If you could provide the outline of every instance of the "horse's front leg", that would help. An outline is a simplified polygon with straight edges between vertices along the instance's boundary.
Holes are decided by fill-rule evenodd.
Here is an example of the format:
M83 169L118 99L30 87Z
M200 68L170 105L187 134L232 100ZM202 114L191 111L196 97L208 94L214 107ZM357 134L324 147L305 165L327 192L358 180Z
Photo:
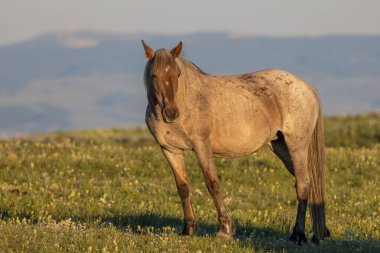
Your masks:
M218 219L221 226L218 236L223 238L230 239L232 238L235 232L235 226L230 217L223 202L220 191L220 186L218 178L210 142L208 139L194 143L194 150L205 178L206 184L209 192L213 199L217 209L218 215Z
M172 169L174 176L179 196L180 196L183 208L184 214L184 226L183 230L181 234L184 235L192 235L196 234L197 226L195 218L190 197L187 177L186 172L185 164L182 151L178 151L178 153L171 152L163 148L162 149L163 153L170 165Z

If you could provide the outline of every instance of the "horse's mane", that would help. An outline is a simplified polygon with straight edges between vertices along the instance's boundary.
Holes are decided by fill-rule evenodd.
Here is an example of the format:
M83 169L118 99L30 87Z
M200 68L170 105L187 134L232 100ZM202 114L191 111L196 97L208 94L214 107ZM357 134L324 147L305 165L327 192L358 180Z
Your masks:
M182 64L187 68L188 68L197 73L204 75L209 75L197 66L197 65L192 62L181 57L179 59Z

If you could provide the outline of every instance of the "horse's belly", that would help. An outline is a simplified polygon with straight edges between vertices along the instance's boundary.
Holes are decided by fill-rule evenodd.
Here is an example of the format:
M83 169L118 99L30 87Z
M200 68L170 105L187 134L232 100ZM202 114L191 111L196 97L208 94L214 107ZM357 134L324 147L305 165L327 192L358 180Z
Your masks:
M248 122L245 124L240 123L233 124L229 124L219 128L212 134L211 139L212 146L214 155L224 157L234 157L243 156L255 152L268 142L271 137L271 129L267 127L261 127L260 124L255 124L252 122Z

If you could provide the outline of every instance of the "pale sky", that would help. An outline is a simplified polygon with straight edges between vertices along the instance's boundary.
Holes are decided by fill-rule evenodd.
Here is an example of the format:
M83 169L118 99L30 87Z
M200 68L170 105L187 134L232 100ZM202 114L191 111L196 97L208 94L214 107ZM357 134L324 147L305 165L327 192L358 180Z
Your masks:
M195 32L222 31L244 36L249 35L290 36L313 36L337 34L371 34L380 35L380 0L268 0L264 1L240 0L190 0L186 1L178 0L107 0L0 0L0 46L25 40L48 32L85 30L113 32L144 32L162 34L189 33Z

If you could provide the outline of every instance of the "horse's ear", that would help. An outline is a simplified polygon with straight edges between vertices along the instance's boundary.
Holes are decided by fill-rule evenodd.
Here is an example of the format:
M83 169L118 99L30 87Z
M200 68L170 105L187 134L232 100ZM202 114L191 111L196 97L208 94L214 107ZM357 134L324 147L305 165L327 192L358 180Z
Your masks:
M148 59L152 59L153 58L155 53L153 49L152 49L146 44L145 44L144 40L140 41L142 42L145 52L146 56Z
M175 58L179 56L181 52L182 48L182 41L180 41L178 45L174 48L171 50L171 55Z

